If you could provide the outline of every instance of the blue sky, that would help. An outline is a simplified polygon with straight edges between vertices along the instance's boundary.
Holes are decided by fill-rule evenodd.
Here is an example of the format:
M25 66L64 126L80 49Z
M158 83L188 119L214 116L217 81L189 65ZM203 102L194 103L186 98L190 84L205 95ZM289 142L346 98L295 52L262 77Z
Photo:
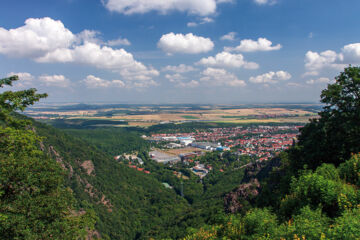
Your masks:
M2 76L18 74L21 80L12 89L34 88L49 94L48 102L80 102L149 103L269 103L292 102L317 102L321 92L347 64L360 64L360 37L358 13L360 6L359 0L315 0L134 0L2 0L0 6L0 71Z

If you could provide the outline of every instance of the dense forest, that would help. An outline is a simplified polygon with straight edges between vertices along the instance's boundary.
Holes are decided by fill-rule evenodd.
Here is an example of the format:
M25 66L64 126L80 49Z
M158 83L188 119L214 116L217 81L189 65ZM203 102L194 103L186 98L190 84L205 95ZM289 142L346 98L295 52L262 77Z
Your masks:
M37 94L35 89L14 92L6 91L0 94L0 239L79 239L89 238L114 239L360 239L360 124L360 68L349 66L337 77L335 82L322 91L321 100L325 107L319 112L319 118L311 120L301 131L299 141L291 148L270 161L259 163L248 157L237 158L231 153L209 153L196 159L201 163L213 165L213 170L202 181L190 171L182 167L181 163L172 166L159 164L151 160L148 154L151 144L142 139L140 135L155 132L171 132L220 127L202 123L170 124L154 126L142 130L129 128L92 128L85 124L84 128L64 126L60 129L34 121L16 113L46 96L46 94ZM144 161L143 166L150 174L129 168L128 162L115 160L114 156L132 152ZM0 87L10 86L17 80L16 76L0 80ZM180 178L173 172L181 172ZM173 188L164 187L165 182Z

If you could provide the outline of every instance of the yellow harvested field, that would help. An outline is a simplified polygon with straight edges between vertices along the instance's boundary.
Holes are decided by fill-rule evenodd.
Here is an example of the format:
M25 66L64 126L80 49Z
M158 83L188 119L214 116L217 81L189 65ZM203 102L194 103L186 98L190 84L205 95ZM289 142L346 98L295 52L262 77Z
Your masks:
M127 127L131 126L146 127L168 122L177 123L192 121L200 121L218 123L280 123L307 122L311 118L317 117L313 110L309 111L304 110L310 105L296 105L293 110L290 106L283 107L280 105L272 107L270 106L247 108L244 104L244 109L239 106L231 108L231 106L206 106L204 105L195 110L189 107L159 106L160 107L144 106L139 106L132 108L107 108L96 110L83 110L73 111L73 110L57 112L58 111L45 111L27 112L30 114L39 115L57 115L61 118L70 119L100 120L115 121L114 125L121 127ZM126 121L129 125L122 125L116 122L120 120ZM108 121L106 125L111 125ZM309 109L313 109L311 106Z
M295 118L300 118L305 115L313 115L313 113L302 110L289 110L281 108L259 108L257 109L241 109L219 110L206 110L201 112L197 111L184 111L184 113L178 114L180 113L173 114L169 113L155 114L133 115L113 116L111 119L115 120L120 119L128 121L158 122L162 122L171 121L171 122L184 121L191 119L196 120L215 121L226 122L230 122L227 120L231 120L231 122L242 122L247 120L236 120L237 117L251 116L272 115L277 115L280 117L275 119L277 122L281 122L281 116L286 115L297 115L301 117L292 117ZM307 119L310 117L306 117ZM249 120L253 121L252 119Z
M155 122L146 122L134 121L132 122L128 122L128 125L127 126L136 126L143 127L147 127L159 124ZM126 126L127 125L120 125L122 126Z
M157 151L161 151L167 154L176 156L180 154L190 153L196 151L205 151L198 148L188 147L187 148L172 149L160 150Z

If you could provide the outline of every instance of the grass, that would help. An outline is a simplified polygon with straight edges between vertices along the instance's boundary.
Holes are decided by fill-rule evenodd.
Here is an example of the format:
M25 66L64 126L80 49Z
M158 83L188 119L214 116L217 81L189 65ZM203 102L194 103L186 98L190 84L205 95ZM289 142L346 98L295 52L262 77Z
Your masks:
M185 115L180 117L191 120L198 119L200 118L195 116L189 115Z

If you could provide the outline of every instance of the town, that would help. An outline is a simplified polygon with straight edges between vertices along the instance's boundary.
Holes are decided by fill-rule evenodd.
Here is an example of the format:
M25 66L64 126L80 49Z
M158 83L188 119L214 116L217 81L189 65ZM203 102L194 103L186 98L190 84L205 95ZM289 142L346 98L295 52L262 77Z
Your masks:
M155 133L150 136L141 136L146 140L151 142L153 147L149 153L150 158L159 163L173 165L181 162L183 166L188 166L192 172L202 178L206 176L212 169L212 165L205 165L197 161L200 156L204 156L208 152L212 152L216 151L223 152L228 151L237 156L248 156L257 161L265 161L274 157L280 152L287 149L297 141L297 136L302 125L297 124L293 125L283 125L279 126L265 125L256 125L220 128L212 128L190 132L170 133ZM143 164L142 160L135 155L130 158L126 154L125 159L130 160L130 168L137 168L135 165ZM138 171L144 171L149 174L150 173L141 167L137 167ZM117 156L117 161L120 157L121 156Z

